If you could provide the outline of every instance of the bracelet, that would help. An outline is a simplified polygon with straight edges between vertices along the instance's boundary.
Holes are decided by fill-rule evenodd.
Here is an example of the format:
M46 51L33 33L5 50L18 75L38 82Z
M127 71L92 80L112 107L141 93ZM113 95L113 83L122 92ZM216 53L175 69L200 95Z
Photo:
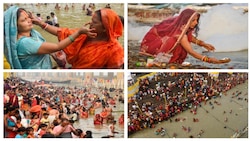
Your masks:
M41 25L42 30L43 29L48 25L44 23L44 24Z
M207 62L208 58L207 56L203 56L202 59L202 61Z
M47 30L45 29L47 28L49 24L47 23L45 27L44 26L43 30Z
M211 63L211 59L209 57L208 59L208 63Z
M205 56L203 56L201 60L205 62L211 63L211 59L209 57Z
M70 35L69 37L68 35L69 40L72 42L74 42L74 38Z
M196 39L196 45L199 45L200 41L201 40Z
M203 61L206 56L204 56L200 59Z

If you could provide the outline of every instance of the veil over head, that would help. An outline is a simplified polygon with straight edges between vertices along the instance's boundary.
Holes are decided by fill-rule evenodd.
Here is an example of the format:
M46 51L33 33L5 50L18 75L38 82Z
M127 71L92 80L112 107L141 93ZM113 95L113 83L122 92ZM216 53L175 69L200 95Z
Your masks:
M162 37L167 35L169 36L173 36L180 35L185 26L189 27L189 25L192 19L189 18L195 18L191 15L196 14L197 14L194 10L190 9L186 9L182 11L178 16L167 19L160 23L160 24L154 26L157 28L158 34ZM186 32L185 30L184 32Z
M22 68L18 58L16 46L17 38L17 10L20 9L16 6L11 6L11 7L7 9L4 13L4 53L7 59L11 66L11 68Z
M110 40L115 40L122 35L123 30L123 26L121 21L118 15L112 10L107 8L102 8L104 9L101 9L102 22L104 26L108 33Z
M187 54L187 52L183 49L179 43L183 36L187 35L189 41L191 41L192 37L192 33L193 29L190 29L190 24L195 17L200 15L195 11L191 9L185 9L177 16L172 17L168 18L160 23L153 26L150 30L144 37L142 41L140 50L143 52L150 53L148 54L156 55L160 53L169 53L167 54L173 53L172 58L171 56L170 62L174 62L181 63L186 58Z
M22 66L20 62L18 57L17 46L17 41L18 43L17 37L18 33L17 22L17 12L19 8L20 7L14 6L9 7L4 13L4 54L8 61L11 66L12 69L22 69ZM31 36L36 37L42 40L42 41L46 41L45 40L36 30L32 29L31 32Z

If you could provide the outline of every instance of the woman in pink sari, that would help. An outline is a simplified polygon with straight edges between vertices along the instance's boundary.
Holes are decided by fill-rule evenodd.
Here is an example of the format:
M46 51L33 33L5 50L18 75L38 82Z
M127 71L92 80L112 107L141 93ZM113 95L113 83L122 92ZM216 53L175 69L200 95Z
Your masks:
M192 49L191 42L196 44L205 48L209 51L213 51L215 49L213 46L202 41L193 36L193 32L196 36L199 29L198 26L200 15L195 11L191 9L186 9L181 12L179 16L172 17L165 20L160 23L153 26L143 39L140 50L142 53L154 55L155 56L160 53L172 54L172 55L168 63L175 63L179 64L183 63L187 56L189 54L196 58L201 60L205 62L218 64L222 63L226 63L230 62L230 58L219 60L215 58L211 58L202 55L196 52Z

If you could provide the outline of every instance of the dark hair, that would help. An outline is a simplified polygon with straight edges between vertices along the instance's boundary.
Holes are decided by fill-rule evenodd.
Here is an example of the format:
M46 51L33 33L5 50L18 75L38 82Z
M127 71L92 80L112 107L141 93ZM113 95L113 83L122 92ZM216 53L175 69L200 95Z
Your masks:
M69 122L72 124L74 124L74 120L70 119Z
M55 126L59 125L59 123L56 119L55 121L54 119L53 124Z
M124 17L120 15L119 16L119 17L121 21L123 26L124 26Z
M80 129L76 129L75 131L77 136L79 136L84 132Z
M64 113L60 113L58 117L60 120L62 118L63 114Z
M97 14L97 15L100 21L102 22L102 19L101 10L98 10L94 12Z
M27 127L26 130L27 132L34 131L34 128L32 127Z
M19 8L17 11L17 22L20 16L22 11L25 11L26 13L26 10L22 8Z
M21 116L17 116L16 119L17 120L21 120L22 119Z
M49 13L52 15L55 15L54 12Z
M25 132L26 130L26 128L24 127L19 127L17 131L18 132Z
M195 27L194 33L196 37L198 36L198 32L200 28L199 29L199 24L200 14L198 14L198 17L197 22L198 22L196 26Z
M11 106L9 107L7 107L8 112L15 111L17 109L15 107Z
M48 125L43 123L39 125L39 128L47 127Z
M68 122L70 121L66 118L62 118L61 121L61 123L65 121L69 121Z
M43 134L41 138L55 138L55 136L54 135L50 133L45 133L47 134Z
M46 108L44 107L40 108L43 110L41 111L46 111Z
M92 135L92 131L88 130L86 132L85 138L93 138Z

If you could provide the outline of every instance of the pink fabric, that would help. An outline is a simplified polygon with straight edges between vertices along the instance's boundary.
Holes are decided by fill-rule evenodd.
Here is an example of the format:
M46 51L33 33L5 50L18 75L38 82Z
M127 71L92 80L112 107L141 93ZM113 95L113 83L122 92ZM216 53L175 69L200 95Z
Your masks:
M53 128L53 133L55 134L59 133L62 129L63 127L60 125L56 126ZM61 133L67 133L72 131L70 130L74 128L70 125L67 125L66 129Z

